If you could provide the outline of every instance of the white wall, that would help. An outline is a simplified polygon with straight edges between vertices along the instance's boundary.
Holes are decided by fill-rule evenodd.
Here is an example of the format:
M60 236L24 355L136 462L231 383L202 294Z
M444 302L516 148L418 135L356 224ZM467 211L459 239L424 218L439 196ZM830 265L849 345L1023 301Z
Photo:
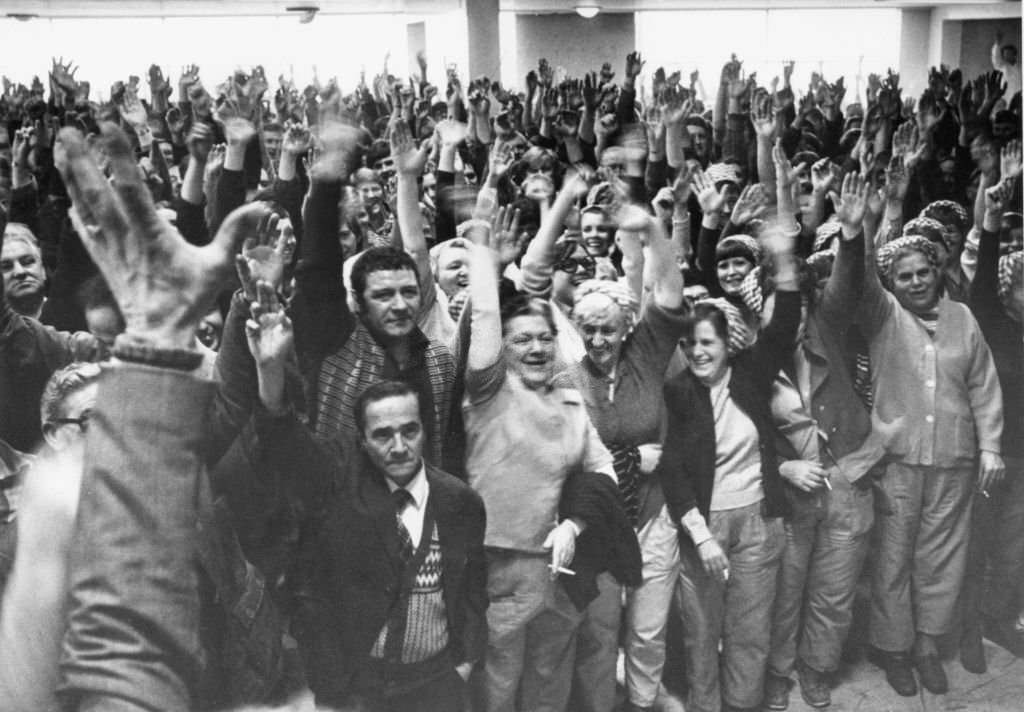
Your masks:
M150 64L158 63L176 86L183 63L198 63L204 83L212 88L238 68L248 69L256 64L263 64L274 88L278 74L293 74L302 87L311 80L315 66L322 81L336 75L345 91L351 90L359 80L360 70L365 67L369 81L382 68L385 54L390 49L389 70L402 77L408 68L406 23L424 20L432 81L443 82L445 64L453 63L466 70L465 13L419 17L396 14L378 15L321 15L305 26L292 17L91 19L18 21L0 17L0 36L4 50L0 54L0 74L27 84L35 74L45 81L53 56L73 59L81 68L77 76L92 82L93 96L108 96L110 84L134 74L144 78Z
M846 102L854 101L857 74L863 56L863 78L872 72L884 74L887 67L899 67L900 12L893 9L803 9L799 10L742 10L663 12L637 12L636 30L638 47L643 51L648 71L664 65L667 71L681 70L685 79L694 68L699 69L709 100L713 100L723 65L734 51L744 63L744 71L757 71L759 83L766 83L782 73L782 62L790 58L796 61L793 78L794 87L807 87L812 71L820 71L830 82L845 75L847 90ZM621 65L622 58L614 58Z

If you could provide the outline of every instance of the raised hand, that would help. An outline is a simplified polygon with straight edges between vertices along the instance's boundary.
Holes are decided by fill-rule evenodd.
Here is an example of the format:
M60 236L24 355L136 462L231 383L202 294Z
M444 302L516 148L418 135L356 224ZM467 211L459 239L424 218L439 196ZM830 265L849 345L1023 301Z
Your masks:
M228 215L210 244L200 248L187 243L177 230L156 212L149 189L144 182L126 134L112 123L101 124L102 141L115 180L107 181L81 134L76 129L62 129L55 148L55 161L71 197L74 223L86 248L106 280L126 322L126 339L162 348L191 349L199 319L210 311L217 293L227 284L232 272L231 257L243 237L251 233L268 210L263 204L251 204Z
M523 241L525 236L520 232L520 210L511 206L502 206L497 209L491 221L491 227L489 235L490 248L496 253L499 266L504 267L512 263L519 256Z
M730 219L734 225L741 226L761 217L767 209L768 203L768 196L763 186L758 183L749 185L743 190L734 206Z
M445 146L456 146L462 143L465 139L468 133L468 126L453 119L447 119L438 123L435 127L435 131L441 144Z
M281 290L285 267L290 263L295 249L296 241L290 220L273 213L267 213L263 218L252 235L245 238L240 254L236 255L235 264L245 297L250 301L257 299L257 282L268 284L273 290Z
M714 183L701 169L695 169L691 184L692 188L695 192L703 214L707 216L720 214L725 204L726 195L715 187Z
M832 169L831 161L827 158L823 158L812 165L811 172L812 187L815 192L823 195L828 193L835 181L837 176Z
M289 122L286 127L282 141L281 150L284 152L294 156L298 156L307 152L312 144L312 136L308 128L293 122Z
M579 115L574 111L566 111L559 111L554 121L554 127L556 134L564 140L575 137L578 131L580 122Z
M65 64L62 57L59 59L53 59L50 77L51 81L60 89L68 95L74 95L77 88L77 82L74 77L79 67L72 68L72 62Z
M395 163L396 170L401 174L417 178L422 174L429 156L430 143L427 139L418 149L412 137L408 122L401 118L392 121L390 127L390 133L391 155Z
M694 170L691 166L690 162L684 162L680 168L675 181L673 182L672 189L675 205L684 208L687 204L691 192L691 188Z
M154 104L159 96L165 99L169 96L172 90L170 84L163 75L161 68L154 64L149 67L148 74L148 81Z
M986 213L1001 217L1008 204L1012 198L1012 185L1005 178L995 185L985 190L984 199L984 205Z
M758 137L770 141L774 140L776 130L776 126L771 101L754 101L751 112L751 120Z
M894 202L902 202L905 198L909 189L910 176L903 157L894 155L890 161L886 171L886 177L885 192L887 200Z
M330 180L340 180L346 176L350 159L357 147L360 137L358 130L338 121L330 120L318 125L315 140L317 152L316 160L312 162L310 175L315 180L325 181Z
M193 116L199 120L205 120L210 119L212 115L213 99L201 82L198 81L188 88L188 96L192 106Z
M1000 156L1000 176L1003 181L1008 180L1020 176L1022 172L1022 145L1020 140L1013 140L1001 149Z
M209 125L203 122L195 122L186 140L186 145L192 159L205 164L213 147L214 137L212 129Z
M639 52L634 51L627 54L625 68L625 75L628 80L634 80L641 72L645 64Z
M182 101L189 97L192 87L199 83L199 67L193 64L185 66L179 79L179 101Z
M772 157L776 170L776 177L777 183L780 188L791 188L798 179L799 175L808 168L807 163L802 163L795 167L791 165L790 161L786 156L782 148L781 140L777 139L772 151Z
M840 195L834 192L830 193L837 217L840 222L844 240L850 240L856 237L860 232L868 203L870 187L867 181L862 178L860 174L850 172L843 179Z
M148 116L145 108L139 99L136 90L130 87L126 87L122 95L120 106L120 111L121 115L133 128L137 129L148 126L147 122Z
M261 381L271 369L279 381L283 376L284 366L294 347L294 336L291 322L273 287L265 282L258 282L257 287L257 297L250 307L250 318L246 323L246 337L250 352L260 372ZM265 395L261 387L261 397ZM272 405L264 402L265 406Z

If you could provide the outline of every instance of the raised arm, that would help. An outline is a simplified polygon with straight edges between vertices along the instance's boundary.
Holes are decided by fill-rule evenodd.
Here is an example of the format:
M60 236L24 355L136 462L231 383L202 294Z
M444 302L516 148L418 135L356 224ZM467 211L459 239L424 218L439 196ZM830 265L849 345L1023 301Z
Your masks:
M841 238L832 272L826 284L820 307L828 324L842 331L851 323L863 289L864 271L864 236L863 225L870 189L866 181L857 174L851 173L844 177L840 194L832 193L831 197L841 224Z
M429 250L422 226L422 218L418 198L419 192L418 181L423 172L429 153L429 142L424 142L418 149L413 139L407 121L393 118L390 127L391 154L397 170L396 205L397 221L405 251L413 257L416 263L422 299L421 311L427 311L436 300L436 288L430 262Z
M543 195L537 196L542 204L542 218L540 226L534 238L528 246L521 263L524 289L529 293L540 296L548 294L551 288L551 282L556 254L555 245L564 228L564 223L577 199L587 187L581 176L573 174L565 177L561 191L557 195L550 209L546 209L547 197Z
M123 366L114 390L100 388L95 435L91 430L77 535L71 557L69 622L64 651L62 695L67 706L81 710L190 709L198 681L198 586L194 565L196 494L203 468L200 452L211 387L179 372L197 367L202 356L193 350L196 327L231 274L231 255L242 236L252 231L267 209L257 204L229 216L213 241L202 249L187 243L172 225L158 218L147 188L142 182L126 135L109 123L101 128L115 181L107 182L80 134L69 128L61 132L57 160L76 210L76 220L88 250L107 281L125 319L126 329L114 345L118 360L144 366Z

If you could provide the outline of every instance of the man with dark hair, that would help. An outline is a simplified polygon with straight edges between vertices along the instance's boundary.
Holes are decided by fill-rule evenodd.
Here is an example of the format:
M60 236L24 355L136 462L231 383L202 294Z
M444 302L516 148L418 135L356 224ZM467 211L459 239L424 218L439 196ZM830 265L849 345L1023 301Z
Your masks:
M485 517L482 499L464 483L424 462L425 433L417 391L406 382L387 380L370 385L359 394L353 406L353 425L358 429L358 448L331 453L292 416L285 397L285 363L292 347L292 328L274 293L263 284L254 311L258 318L247 326L249 349L255 359L262 409L256 413L257 459L268 464L271 472L295 473L288 484L309 512L310 530L302 588L307 593L295 617L296 633L306 662L308 678L318 705L386 712L424 709L455 712L463 708L464 682L483 651L486 638L486 568L483 546Z
M403 250L392 247L371 247L355 260L351 275L353 299L347 301L342 279L342 254L337 238L339 216L337 207L341 192L341 181L324 180L314 168L311 193L305 207L304 222L306 229L296 273L297 288L291 311L297 325L299 358L306 375L311 424L320 439L339 440L350 447L357 439L358 430L353 416L356 399L365 388L383 378L407 382L417 393L425 436L425 457L432 463L441 464L448 424L455 370L452 357L446 346L428 339L416 325L422 306L422 293L415 261Z

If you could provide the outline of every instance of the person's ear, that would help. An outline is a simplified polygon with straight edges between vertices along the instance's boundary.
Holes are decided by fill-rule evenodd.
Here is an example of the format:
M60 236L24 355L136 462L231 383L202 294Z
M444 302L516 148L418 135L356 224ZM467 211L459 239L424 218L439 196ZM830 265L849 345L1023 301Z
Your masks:
M51 423L45 423L42 428L42 433L45 441L51 448L58 449L60 439L57 426Z

